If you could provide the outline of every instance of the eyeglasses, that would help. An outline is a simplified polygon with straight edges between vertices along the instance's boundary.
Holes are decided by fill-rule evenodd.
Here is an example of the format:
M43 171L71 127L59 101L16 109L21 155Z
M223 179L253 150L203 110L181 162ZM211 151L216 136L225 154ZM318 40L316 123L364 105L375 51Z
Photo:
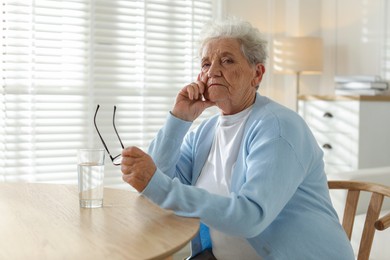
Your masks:
M95 128L102 142L104 147L108 154L113 164L117 166L121 165L122 156L119 154L113 157L110 153L107 146L102 137L99 131L96 123L96 119L98 111L100 107L100 105L97 105L96 111L94 117L94 122ZM112 121L114 129L115 132L118 138L121 145L122 149L124 149L124 146L121 140L116 128L115 123L116 106L114 106L113 118Z

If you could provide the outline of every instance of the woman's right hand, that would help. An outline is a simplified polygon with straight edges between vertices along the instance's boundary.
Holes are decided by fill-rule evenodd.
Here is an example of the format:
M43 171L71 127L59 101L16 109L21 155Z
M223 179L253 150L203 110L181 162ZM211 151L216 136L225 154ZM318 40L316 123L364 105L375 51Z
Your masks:
M193 121L202 114L204 110L210 107L215 105L215 103L205 99L203 94L206 90L207 86L207 75L202 73L197 76L198 77L197 81L190 83L180 90L178 94L172 111L171 111L174 116L186 121Z

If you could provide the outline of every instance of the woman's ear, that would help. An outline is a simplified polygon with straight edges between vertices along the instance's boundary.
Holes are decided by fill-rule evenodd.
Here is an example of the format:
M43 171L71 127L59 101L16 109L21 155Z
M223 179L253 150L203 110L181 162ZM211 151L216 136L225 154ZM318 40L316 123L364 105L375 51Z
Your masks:
M265 68L263 64L259 63L258 62L255 66L255 74L252 80L252 86L258 86L260 83L265 72Z

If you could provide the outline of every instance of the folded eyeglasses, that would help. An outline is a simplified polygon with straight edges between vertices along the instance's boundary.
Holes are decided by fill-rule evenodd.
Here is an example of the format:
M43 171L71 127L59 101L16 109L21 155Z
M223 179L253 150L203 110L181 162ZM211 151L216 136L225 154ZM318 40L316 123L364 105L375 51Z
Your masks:
M108 148L102 137L102 136L99 131L96 123L96 119L98 111L100 107L100 105L97 105L97 106L94 117L94 122L95 128L105 149L107 152L113 164L117 166L121 165L122 156L123 155L119 154L115 156L112 156L108 149ZM116 106L114 106L114 110L113 115L112 122L114 130L118 138L121 145L122 149L124 149L124 146L120 137L118 133L116 128L115 123Z

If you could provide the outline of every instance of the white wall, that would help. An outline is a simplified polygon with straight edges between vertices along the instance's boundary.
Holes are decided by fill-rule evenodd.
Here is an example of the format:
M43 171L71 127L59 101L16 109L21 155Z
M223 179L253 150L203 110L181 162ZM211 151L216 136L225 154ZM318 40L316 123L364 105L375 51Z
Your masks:
M300 85L302 94L334 94L334 75L379 75L390 81L390 20L387 15L390 11L390 4L388 0L266 0L224 0L226 15L239 16L249 21L261 31L266 34L269 42L269 58L266 77L261 87L260 92L292 108L295 107L295 86L295 75L280 75L273 73L272 66L272 42L274 38L281 36L319 36L323 38L324 44L324 69L322 75L302 75Z
M379 75L385 78L385 71L383 67L385 43L387 33L386 22L386 8L388 0L356 1L352 0L337 1L336 11L337 19L336 41L337 39L336 58L336 72L341 75L350 74L358 74Z

